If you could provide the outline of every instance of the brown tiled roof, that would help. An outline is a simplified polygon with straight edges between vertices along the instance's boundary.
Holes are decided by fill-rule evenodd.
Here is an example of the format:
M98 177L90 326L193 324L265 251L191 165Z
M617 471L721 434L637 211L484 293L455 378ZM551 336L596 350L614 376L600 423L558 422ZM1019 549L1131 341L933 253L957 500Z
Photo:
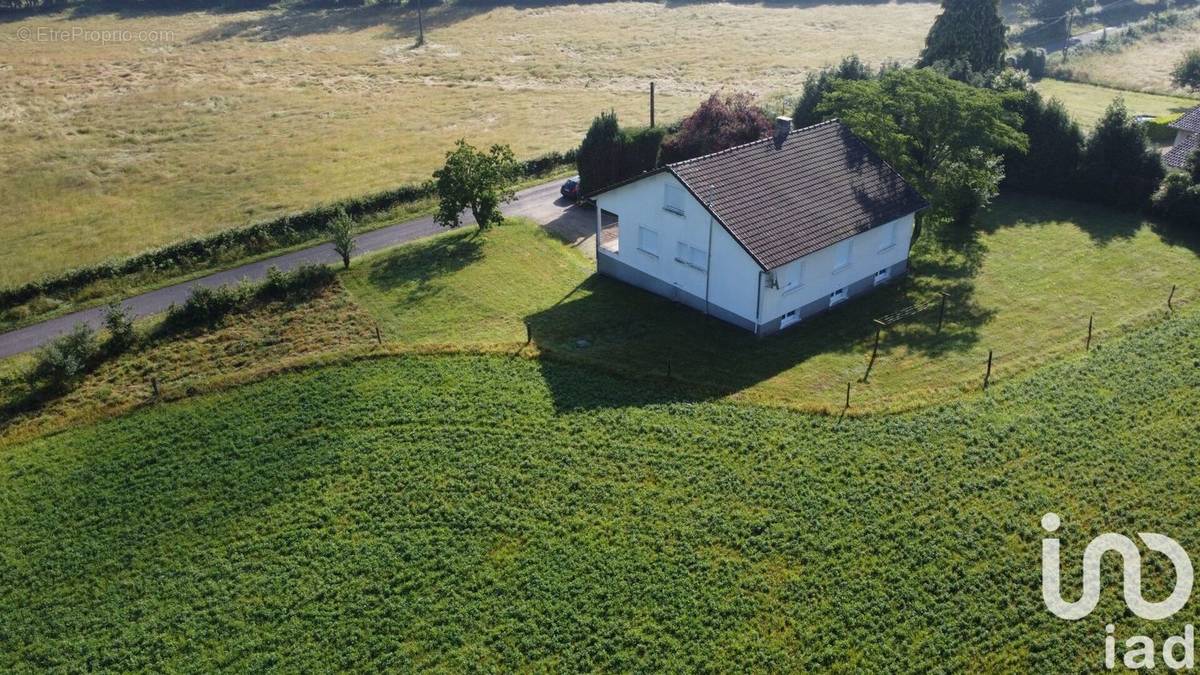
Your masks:
M872 228L925 208L928 204L911 186L836 119L792 132L779 144L771 137L691 160L671 164L667 166L764 269L773 269Z
M1193 132L1200 133L1200 105L1185 114L1179 119L1169 125L1172 128Z
M1186 138L1175 144L1173 148L1164 155L1164 162L1169 166L1175 168L1184 168L1187 160L1190 156L1200 148L1200 133L1198 133Z

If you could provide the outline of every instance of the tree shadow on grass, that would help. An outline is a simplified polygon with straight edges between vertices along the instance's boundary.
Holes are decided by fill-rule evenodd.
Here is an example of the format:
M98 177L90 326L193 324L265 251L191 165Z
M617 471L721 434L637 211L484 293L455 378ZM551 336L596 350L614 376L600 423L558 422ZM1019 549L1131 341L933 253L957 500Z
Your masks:
M1010 193L1001 198L990 210L981 217L978 226L981 231L991 234L1007 227L1040 227L1049 222L1068 222L1073 224L1100 245L1131 238L1141 229L1145 222L1143 216L1137 213L1121 211L1097 204L1044 196Z
M941 295L942 289L952 294L943 328L937 330L937 311L929 308L886 330L882 348L886 352L900 349L930 357L967 350L977 343L979 329L994 314L972 302L974 267L965 256L921 266L918 278L882 287L785 331L761 338L694 309L600 275L593 275L554 306L525 318L531 337L542 353L541 370L560 412L584 408L617 407L716 399L742 391L822 355L849 355L866 370L876 330L874 319ZM579 378L577 364L626 377L641 383L629 390L601 391Z
M473 228L400 247L389 253L365 262L368 267L367 280L378 290L385 293L408 287L404 300L405 304L422 302L440 293L444 289L439 281L483 258L483 239L478 230Z

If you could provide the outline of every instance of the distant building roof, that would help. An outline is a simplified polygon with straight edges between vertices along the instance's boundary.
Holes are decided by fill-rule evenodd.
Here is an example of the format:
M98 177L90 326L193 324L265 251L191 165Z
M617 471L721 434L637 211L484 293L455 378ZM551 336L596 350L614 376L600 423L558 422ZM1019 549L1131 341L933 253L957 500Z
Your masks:
M1173 148L1164 155L1164 163L1168 166L1175 168L1184 168L1187 160L1190 156L1200 148L1200 134L1193 134L1176 143Z
M1200 133L1200 105L1186 113L1179 119L1169 125L1172 128L1196 133Z
M781 140L767 138L705 156L668 165L668 169L678 177L758 263L763 269L773 269L870 229L926 208L929 204L891 168L840 122L834 120L790 132Z

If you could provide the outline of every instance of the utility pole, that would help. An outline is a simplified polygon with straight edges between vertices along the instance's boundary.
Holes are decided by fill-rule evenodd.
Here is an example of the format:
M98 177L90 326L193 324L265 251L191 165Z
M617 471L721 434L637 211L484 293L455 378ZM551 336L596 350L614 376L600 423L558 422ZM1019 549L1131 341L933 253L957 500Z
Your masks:
M655 84L652 80L650 84L650 127L655 127Z
M416 0L417 5L419 34L416 46L423 46L425 41L424 39L423 22L423 0Z

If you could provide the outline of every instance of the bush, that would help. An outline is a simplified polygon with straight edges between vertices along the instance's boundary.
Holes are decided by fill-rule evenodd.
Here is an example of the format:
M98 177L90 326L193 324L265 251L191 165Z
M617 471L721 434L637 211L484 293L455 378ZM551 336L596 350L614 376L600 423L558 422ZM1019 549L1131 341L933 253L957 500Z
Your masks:
M576 155L576 160L580 178L580 190L582 194L589 194L658 166L660 146L666 131L660 127L648 127L622 131L615 113L603 113L595 118Z
M1154 196L1152 204L1155 214L1175 225L1196 229L1200 227L1200 184L1195 183L1186 173L1173 173L1165 179L1161 188Z
M162 324L163 330L169 333L176 333L199 328L209 328L219 325L227 315L239 307L249 295L246 286L232 286L224 285L214 288L196 285L182 305L171 305Z
M105 327L109 333L109 337L105 347L110 354L118 354L124 352L136 342L136 336L130 312L123 306L118 303L114 302L109 304L106 308L103 320Z
M27 378L31 389L42 389L53 392L61 392L70 388L93 366L98 350L94 330L85 324L79 322L72 331L55 339L38 351L35 363L29 372Z
M1171 74L1173 83L1179 87L1200 91L1200 49L1192 49L1187 51L1173 69Z
M1046 50L1039 48L1027 48L1016 57L1014 63L1015 67L1029 73L1030 77L1036 80L1043 78L1046 72L1047 62Z
M353 233L354 221L341 209L329 223L328 229L334 251L341 257L345 269L349 269L351 262L351 256L356 248L356 244Z
M662 145L662 162L667 163L686 160L705 155L762 138L771 132L771 122L757 106L753 95L745 92L724 95L713 94L682 122L680 130L668 138Z
M337 277L335 271L326 265L304 264L286 273L273 266L268 269L266 278L258 288L256 294L259 299L266 301L304 300L315 297L331 285Z
M1144 123L1144 128L1149 139L1155 143L1164 144L1173 144L1177 131L1169 126L1181 118L1183 113L1173 113L1155 118Z

